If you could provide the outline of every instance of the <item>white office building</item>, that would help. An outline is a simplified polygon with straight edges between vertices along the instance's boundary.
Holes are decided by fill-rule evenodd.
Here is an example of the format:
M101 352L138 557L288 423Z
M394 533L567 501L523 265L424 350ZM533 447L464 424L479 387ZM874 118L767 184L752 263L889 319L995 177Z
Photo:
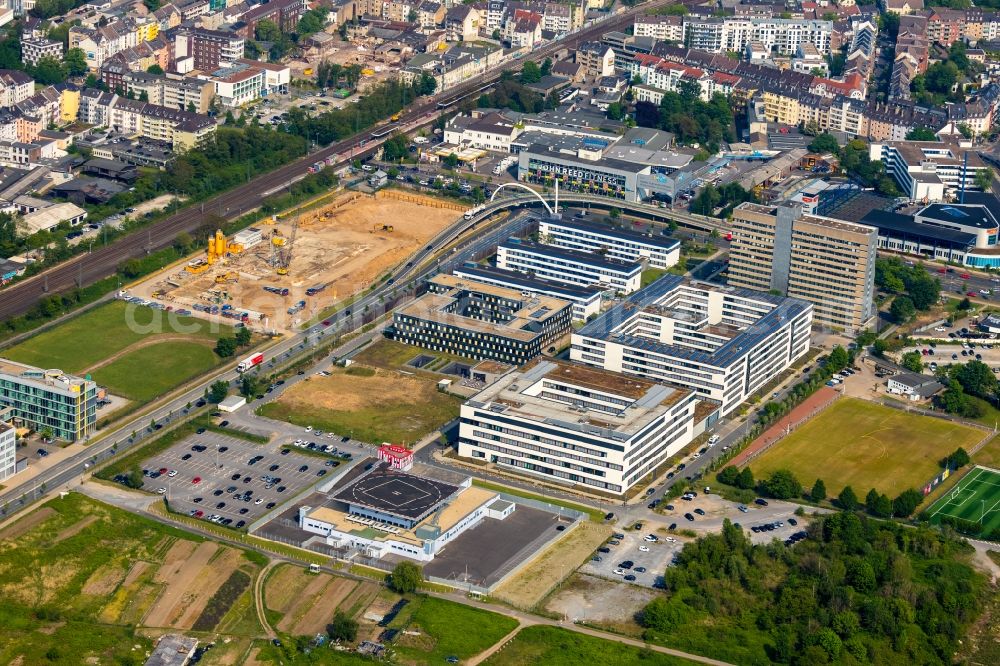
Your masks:
M16 432L13 426L4 422L0 422L0 481L7 479L16 473Z
M467 264L452 271L454 276L496 286L517 290L522 293L543 295L572 302L572 320L582 322L600 313L603 290L597 287L583 287L534 278L519 272L500 269L490 266L481 266L474 264Z
M583 252L598 252L610 259L626 262L646 261L650 268L667 269L677 264L680 257L680 242L662 235L644 234L580 220L567 221L546 219L539 221L539 240L543 243L571 250Z
M498 268L521 272L546 280L585 287L594 286L626 294L636 291L641 285L642 264L637 262L622 262L606 258L594 253L577 252L550 245L522 242L512 239L498 246L496 263Z
M725 17L727 18L685 18L683 23L684 41L689 48L714 52L743 52L750 43L758 43L768 51L790 56L795 54L801 44L812 44L821 55L829 53L833 27L833 21L802 19Z
M514 471L561 483L618 494L623 493L691 441L695 432L696 395L690 391L585 366L540 358L519 371L505 376L462 405L458 455L467 458L485 460Z
M690 281L678 276L667 275L626 299L572 335L571 359L619 373L646 378L690 389L700 398L713 401L721 406L721 415L727 415L807 352L810 346L812 306L806 302L748 290Z

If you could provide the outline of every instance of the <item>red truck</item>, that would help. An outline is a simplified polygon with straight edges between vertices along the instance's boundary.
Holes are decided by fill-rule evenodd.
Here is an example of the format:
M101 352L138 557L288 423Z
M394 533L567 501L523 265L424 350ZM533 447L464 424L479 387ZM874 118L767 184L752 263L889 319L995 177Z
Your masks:
M245 372L254 367L262 364L264 357L263 353L257 353L240 362L237 367L237 371L241 373Z

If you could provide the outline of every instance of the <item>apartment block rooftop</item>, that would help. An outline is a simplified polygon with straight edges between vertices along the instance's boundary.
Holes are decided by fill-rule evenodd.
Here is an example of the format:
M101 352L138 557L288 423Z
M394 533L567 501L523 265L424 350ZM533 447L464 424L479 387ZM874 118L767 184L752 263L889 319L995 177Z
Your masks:
M471 406L609 439L626 441L642 430L659 415L692 393L688 390L668 386L651 381L596 368L553 359L535 359L518 371L507 375L485 389L467 403ZM581 395L592 399L585 407ZM561 392L560 387L570 387L574 392Z

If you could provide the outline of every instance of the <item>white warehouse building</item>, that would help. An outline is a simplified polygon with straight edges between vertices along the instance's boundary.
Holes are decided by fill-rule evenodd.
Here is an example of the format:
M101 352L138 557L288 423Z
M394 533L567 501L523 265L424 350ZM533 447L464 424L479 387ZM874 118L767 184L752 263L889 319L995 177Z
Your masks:
M572 334L571 359L608 370L690 389L700 398L718 403L724 417L809 351L813 307L806 302L743 289L689 281L679 276L667 275L631 296Z
M557 482L622 494L690 442L695 434L696 407L700 404L693 392L629 376L560 361L536 359L519 372L508 374L461 406L458 455L468 458L486 460L508 469Z

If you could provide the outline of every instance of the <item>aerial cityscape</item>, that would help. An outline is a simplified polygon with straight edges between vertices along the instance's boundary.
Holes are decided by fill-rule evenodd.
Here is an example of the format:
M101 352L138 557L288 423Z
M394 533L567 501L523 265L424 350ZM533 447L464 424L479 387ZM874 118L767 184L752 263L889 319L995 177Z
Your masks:
M208 666L337 664L632 665L1000 664L1000 0L634 0L10 0L0 5L0 665Z

